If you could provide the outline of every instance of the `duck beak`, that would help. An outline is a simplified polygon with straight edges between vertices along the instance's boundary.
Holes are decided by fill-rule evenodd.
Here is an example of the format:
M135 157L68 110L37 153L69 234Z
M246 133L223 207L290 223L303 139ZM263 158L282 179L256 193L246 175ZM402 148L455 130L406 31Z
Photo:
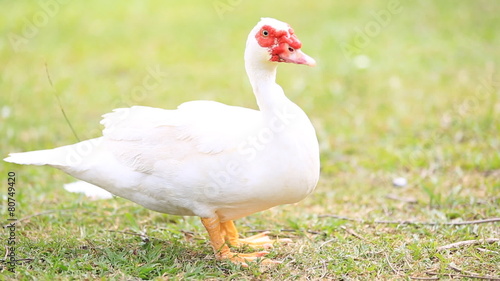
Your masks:
M316 65L316 61L311 57L306 54L299 49L294 49L290 47L287 47L284 52L279 56L281 61L289 63L302 64L310 66L314 66Z

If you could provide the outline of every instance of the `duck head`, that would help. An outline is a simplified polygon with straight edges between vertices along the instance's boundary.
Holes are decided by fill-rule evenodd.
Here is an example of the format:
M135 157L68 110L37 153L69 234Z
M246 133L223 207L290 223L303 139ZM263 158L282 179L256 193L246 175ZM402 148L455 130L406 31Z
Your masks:
M302 64L312 66L316 64L315 60L301 51L302 44L295 34L293 30L288 24L272 18L262 18L260 22L253 28L248 37L246 45L245 60L248 62L260 63L269 62L273 64L281 62L289 63Z

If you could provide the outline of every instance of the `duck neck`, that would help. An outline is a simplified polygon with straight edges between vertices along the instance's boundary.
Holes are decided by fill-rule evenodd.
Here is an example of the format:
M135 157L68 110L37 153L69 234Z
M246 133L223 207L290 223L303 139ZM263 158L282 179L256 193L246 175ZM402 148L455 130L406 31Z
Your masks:
M263 113L271 113L281 106L283 106L290 102L284 93L282 88L276 83L276 77L277 63L252 63L251 61L247 61L245 65L248 76L253 89L254 94L256 97L259 108Z

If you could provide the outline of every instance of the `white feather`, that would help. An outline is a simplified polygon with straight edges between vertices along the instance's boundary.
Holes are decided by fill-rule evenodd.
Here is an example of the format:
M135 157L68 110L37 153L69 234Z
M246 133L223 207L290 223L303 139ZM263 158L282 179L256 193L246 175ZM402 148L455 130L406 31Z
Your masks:
M83 181L77 181L70 183L64 184L64 189L68 191L68 192L77 193L81 193L93 200L104 199L109 199L113 197L113 195L107 191L99 187Z

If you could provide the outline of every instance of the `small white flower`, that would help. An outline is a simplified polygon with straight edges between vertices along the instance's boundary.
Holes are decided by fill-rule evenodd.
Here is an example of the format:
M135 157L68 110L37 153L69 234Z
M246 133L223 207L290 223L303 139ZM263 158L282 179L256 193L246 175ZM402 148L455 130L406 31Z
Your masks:
M397 187L403 187L407 185L408 183L406 178L400 177L398 177L393 179L393 185Z
M5 105L1 108L0 113L1 117L4 119L8 118L9 116L10 118L11 112L11 108L9 106Z
M365 69L369 67L371 61L369 57L365 55L356 55L358 56L354 57L353 62L356 67L360 69Z

